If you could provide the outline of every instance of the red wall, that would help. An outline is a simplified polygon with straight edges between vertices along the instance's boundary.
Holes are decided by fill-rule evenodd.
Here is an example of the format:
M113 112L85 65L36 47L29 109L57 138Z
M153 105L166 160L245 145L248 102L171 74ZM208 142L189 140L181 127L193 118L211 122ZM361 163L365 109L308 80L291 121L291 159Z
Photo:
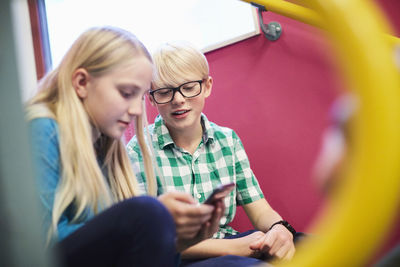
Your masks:
M283 31L281 38L274 42L269 41L262 34L206 54L210 67L210 72L214 80L213 91L206 104L205 113L212 122L235 129L241 138L250 160L252 168L260 183L266 198L273 207L299 231L307 231L307 227L323 204L322 195L310 177L312 168L320 143L321 132L328 123L328 112L331 102L343 86L332 64L332 54L321 32L314 28L268 11L264 16L264 22L277 21L282 25ZM400 14L400 1L394 0L378 0L386 10L388 18L393 21L398 36L400 30L400 19L394 16ZM239 230L246 230L252 227L242 209L239 209L238 214L232 225ZM398 228L393 234L384 250L400 240L400 232ZM151 123L157 113L154 108L148 108Z
M326 47L320 37L309 32L309 28L287 18L270 13L265 15L265 22L274 21L280 22L283 28L282 36L277 42L271 42L261 35L236 44L207 54L214 83L212 95L207 101L205 112L211 121L235 129L241 138L249 157L253 170L259 181L267 199L276 210L299 230L303 230L320 206L321 198L310 179L310 170L319 146L319 135L326 122L326 111L335 93L335 80L322 48ZM233 225L242 230L249 229L251 225L245 216L240 214Z

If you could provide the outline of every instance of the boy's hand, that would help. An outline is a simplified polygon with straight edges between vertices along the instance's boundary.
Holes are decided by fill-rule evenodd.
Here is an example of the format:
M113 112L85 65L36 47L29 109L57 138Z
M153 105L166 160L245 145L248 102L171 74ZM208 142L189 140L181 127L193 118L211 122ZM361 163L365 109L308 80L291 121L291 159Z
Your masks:
M230 239L225 239L230 242L232 243L229 245L228 254L247 257L260 258L262 254L261 250L256 249L252 249L251 246L254 243L264 238L266 234L261 231L257 231L242 237Z
M157 197L167 208L173 217L176 225L177 239L177 250L181 251L195 244L200 241L210 237L218 228L220 219L223 213L223 208L220 204L215 206L207 205L198 205L192 196L186 193L180 192L169 192Z
M276 257L280 259L290 260L294 256L295 250L292 233L287 230L283 225L278 224L271 229L261 238L250 245L250 248L256 251L261 251L259 252L270 254L268 255Z

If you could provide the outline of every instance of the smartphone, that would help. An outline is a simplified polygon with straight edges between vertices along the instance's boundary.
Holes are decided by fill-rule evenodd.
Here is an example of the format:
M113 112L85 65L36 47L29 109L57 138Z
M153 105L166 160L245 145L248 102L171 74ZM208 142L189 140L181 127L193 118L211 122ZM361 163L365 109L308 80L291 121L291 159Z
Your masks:
M222 184L215 188L213 191L205 201L204 204L208 204L211 205L220 200L224 199L235 187L235 183L233 182L226 184Z

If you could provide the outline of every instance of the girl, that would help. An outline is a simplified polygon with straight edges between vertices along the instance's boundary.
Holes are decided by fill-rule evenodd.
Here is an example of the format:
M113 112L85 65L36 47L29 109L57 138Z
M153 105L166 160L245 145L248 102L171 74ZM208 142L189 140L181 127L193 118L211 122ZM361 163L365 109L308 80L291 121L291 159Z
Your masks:
M67 266L175 266L175 251L180 251L210 236L216 231L223 207L221 203L215 207L207 205L192 205L196 202L190 195L181 193L169 193L157 197L133 197L138 195L138 186L123 145L120 139L131 121L135 121L136 131L144 158L149 195L156 196L155 180L149 153L143 139L144 104L143 97L150 87L153 74L152 60L147 50L134 35L121 29L109 27L89 29L78 38L67 53L58 67L47 75L39 85L40 90L27 106L27 112L33 144L33 152L40 197L44 212L44 226L47 232L47 243L54 246Z

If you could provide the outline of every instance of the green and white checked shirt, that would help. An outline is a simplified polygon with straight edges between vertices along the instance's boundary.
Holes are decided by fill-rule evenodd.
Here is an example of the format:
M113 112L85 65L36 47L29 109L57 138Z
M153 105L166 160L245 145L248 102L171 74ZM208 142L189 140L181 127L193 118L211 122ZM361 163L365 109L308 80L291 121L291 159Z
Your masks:
M239 137L232 129L221 127L209 121L206 116L202 113L203 138L193 155L181 148L175 145L161 116L157 116L154 123L149 128L157 161L163 177L157 176L158 194L170 191L181 191L189 193L200 202L204 201L214 188L221 184L236 182L236 188L225 199L226 211L220 222L220 228L213 238L222 238L227 234L237 234L235 230L228 225L234 218L237 205L248 204L264 197L257 180L250 168L249 161ZM143 162L136 136L127 144L127 150L143 194L146 192L146 183Z

